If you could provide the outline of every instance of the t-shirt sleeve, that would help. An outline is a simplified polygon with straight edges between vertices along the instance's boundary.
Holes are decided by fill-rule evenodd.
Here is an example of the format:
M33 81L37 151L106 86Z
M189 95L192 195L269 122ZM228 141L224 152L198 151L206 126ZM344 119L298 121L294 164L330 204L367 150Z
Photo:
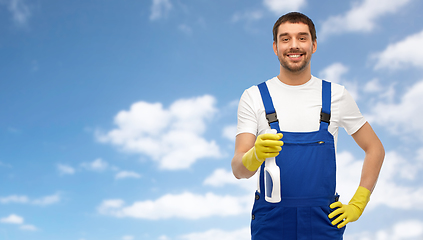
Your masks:
M250 133L256 135L257 135L258 122L257 121L256 113L254 110L254 103L250 94L251 88L246 90L245 90L240 99L238 107L237 118L237 135L243 133Z
M349 135L353 134L357 131L366 123L366 119L364 117L361 113L356 103L353 98L348 91L344 88L341 99L340 104L340 126L344 128Z

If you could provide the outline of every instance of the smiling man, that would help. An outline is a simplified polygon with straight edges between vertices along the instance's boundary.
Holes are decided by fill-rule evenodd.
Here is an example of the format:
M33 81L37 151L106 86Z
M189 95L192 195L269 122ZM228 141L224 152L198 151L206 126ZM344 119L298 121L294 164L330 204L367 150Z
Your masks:
M310 61L313 54L317 49L317 40L315 26L308 16L293 11L279 18L273 27L273 49L280 62L280 72L278 76L245 90L239 102L237 132L234 156L232 160L232 169L236 178L249 178L258 172L258 186L255 196L255 201L252 213L251 232L253 240L307 239L324 240L342 239L346 224L357 220L361 215L369 200L376 183L384 158L384 149L379 139L360 112L355 102L343 86L322 80L311 75ZM365 153L365 157L359 186L351 201L345 205L338 201L339 197L336 192L336 146L339 126L343 128L350 134Z

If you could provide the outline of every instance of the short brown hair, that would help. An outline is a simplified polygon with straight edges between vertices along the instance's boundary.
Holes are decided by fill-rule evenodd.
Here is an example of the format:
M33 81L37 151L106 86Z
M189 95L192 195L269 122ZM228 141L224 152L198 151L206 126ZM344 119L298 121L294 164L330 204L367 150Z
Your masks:
M280 17L275 23L273 29L273 41L275 42L277 41L278 29L281 24L286 22L295 23L300 23L300 22L308 25L309 29L312 39L313 42L317 40L316 32L314 23L313 22L310 18L303 14L298 12L290 12Z

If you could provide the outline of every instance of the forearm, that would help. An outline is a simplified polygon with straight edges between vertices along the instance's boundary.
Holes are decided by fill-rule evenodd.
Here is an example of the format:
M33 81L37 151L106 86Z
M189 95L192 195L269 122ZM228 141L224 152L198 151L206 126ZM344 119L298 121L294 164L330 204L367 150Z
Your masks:
M373 192L373 190L375 186L381 169L385 154L382 144L380 143L372 149L367 151L365 157L364 161L361 175L360 186L364 187Z
M244 166L242 162L242 158L245 153L241 152L237 152L239 153L235 153L231 163L232 169L234 176L238 179L245 178L249 179L248 178L252 177L255 173L255 172L250 171Z
M365 123L357 132L352 135L357 144L362 148L365 153L365 157L362 169L360 185L365 188L372 192L376 184L382 164L384 159L385 153L384 148L381 142L371 127L369 123Z

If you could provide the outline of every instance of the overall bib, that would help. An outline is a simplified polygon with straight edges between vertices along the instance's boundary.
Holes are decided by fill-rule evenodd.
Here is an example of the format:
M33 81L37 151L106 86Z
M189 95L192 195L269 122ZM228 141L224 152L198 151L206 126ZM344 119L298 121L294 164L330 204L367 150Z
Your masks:
M328 215L335 209L330 209L329 205L338 200L339 196L335 193L336 183L336 167L334 141L332 134L328 130L330 116L331 94L331 83L322 80L322 109L319 130L314 132L280 132L279 124L271 98L265 83L258 85L266 111L266 116L272 129L284 134L282 140L284 144L280 153L276 158L266 160L260 167L258 178L259 182L252 214L251 228L252 240L338 240L342 239L345 227L340 229L332 225Z

